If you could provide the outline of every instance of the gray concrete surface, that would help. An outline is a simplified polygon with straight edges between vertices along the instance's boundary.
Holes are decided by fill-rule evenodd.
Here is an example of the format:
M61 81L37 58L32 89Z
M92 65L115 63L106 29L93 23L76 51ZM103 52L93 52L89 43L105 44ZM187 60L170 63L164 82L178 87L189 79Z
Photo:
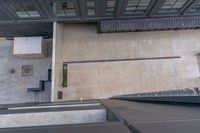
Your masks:
M105 122L107 121L106 114L106 109L91 109L89 110L74 110L66 111L48 112L44 112L30 113L26 113L6 114L1 114L0 117L0 128L22 127L40 126L53 125L75 124L79 124L96 123Z
M40 95L44 95L31 92L27 93L27 88L39 87L39 80L47 80L48 73L48 66L51 59L51 46L49 42L49 56L48 58L34 59L22 59L18 57L13 56L13 41L1 40L0 41L0 104L19 103L40 101L41 100ZM33 74L29 76L22 76L22 66L24 65L33 65ZM49 99L49 95L51 94L43 94L45 95L45 99ZM14 69L14 73L10 72ZM50 92L48 91L49 92L44 92L46 93Z
M57 90L63 91L64 100L92 99L107 98L112 96L119 95L162 90L196 87L200 86L200 82L199 79L200 75L197 60L195 55L200 52L200 30L194 30L168 31L146 32L113 33L105 34L97 34L95 25L89 24L55 24L54 40L53 73L54 77L53 82L53 92L52 99L57 100ZM105 60L138 58L169 57L172 56L179 56L182 58L170 59L148 60L118 61L119 62L97 62L68 64L68 87L62 87L62 76L63 62L84 61Z
M43 37L15 37L14 39L13 54L18 57L26 59L36 59L45 57L47 52L45 51L47 50L46 45L47 47L45 40L44 41Z
M190 133L188 132L195 133L199 133L200 117L200 107L189 106L169 105L156 104L148 103L135 102L131 101L113 100L102 100L102 103L122 118L128 123L130 128L136 133Z
M2 129L0 129L0 132L7 133L67 133L65 132L70 133L132 133L120 122L116 122L112 123L105 123L93 124L77 125L65 126L67 125L58 126L54 126L40 127L36 127L20 128Z

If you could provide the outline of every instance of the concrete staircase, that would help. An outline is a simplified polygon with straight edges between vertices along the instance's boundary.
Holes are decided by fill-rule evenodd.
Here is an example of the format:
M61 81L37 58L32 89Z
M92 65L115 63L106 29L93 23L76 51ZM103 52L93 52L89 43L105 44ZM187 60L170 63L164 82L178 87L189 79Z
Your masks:
M31 88L27 88L27 93L32 93L33 101L31 102L50 102L51 100L51 70L49 70L48 73L48 80L40 80L39 83L39 87Z

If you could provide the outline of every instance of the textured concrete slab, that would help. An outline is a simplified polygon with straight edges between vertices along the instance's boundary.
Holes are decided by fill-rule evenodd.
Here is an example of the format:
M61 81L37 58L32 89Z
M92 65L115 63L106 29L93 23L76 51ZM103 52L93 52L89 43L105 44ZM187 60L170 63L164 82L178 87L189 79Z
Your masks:
M116 122L114 123L110 123L92 124L80 125L64 126L66 125L60 126L42 127L36 127L22 128L4 129L0 129L0 132L7 133L47 133L45 132L52 133L131 133L122 123L118 122L116 124Z
M189 106L167 105L158 104L144 103L128 101L116 100L103 100L102 102L114 112L126 120L132 130L139 133L186 133L190 132L195 133L199 133L200 118L200 114L199 113L200 109L199 107Z

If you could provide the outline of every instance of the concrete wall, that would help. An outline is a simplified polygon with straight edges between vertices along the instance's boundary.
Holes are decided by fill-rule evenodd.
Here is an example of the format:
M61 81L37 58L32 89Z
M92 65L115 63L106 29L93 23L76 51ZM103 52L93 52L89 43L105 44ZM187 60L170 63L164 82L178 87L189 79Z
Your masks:
M0 114L1 119L0 120L0 128L4 128L23 127L42 126L53 125L57 125L74 124L78 124L97 123L102 123L107 121L106 116L106 109L91 109L87 110L78 110L58 111L52 112L54 111L49 112L45 112L27 113L28 112L24 113L4 114Z
M83 25L81 24L73 25L67 24L69 25L63 25L56 37L61 37L58 43L56 41L55 59L58 60L55 65L57 73L55 75L54 89L59 89L63 91L65 100L76 100L81 98L86 99L107 98L111 96L116 95L150 91L191 87L195 87L200 85L198 78L199 74L198 64L195 56L200 50L200 31L196 30L178 31L141 32L100 34L97 34L95 25ZM62 68L63 62L86 61L120 59L143 58L166 57L170 56L181 56L181 58L171 59L126 61L110 62L71 63L68 64L68 87L64 88L62 86ZM57 25L57 27L61 27L61 25Z

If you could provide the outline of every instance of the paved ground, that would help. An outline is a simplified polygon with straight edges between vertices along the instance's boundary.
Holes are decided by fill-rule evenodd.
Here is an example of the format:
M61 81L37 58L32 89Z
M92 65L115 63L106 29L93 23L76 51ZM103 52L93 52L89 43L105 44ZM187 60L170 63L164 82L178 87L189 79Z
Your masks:
M118 95L165 90L183 88L191 88L200 86L199 78L200 76L197 60L195 55L200 52L200 32L197 30L174 31L142 32L119 33L97 34L95 25L80 25L59 25L57 28L57 32L55 49L55 53L54 82L54 99L57 99L57 90L63 91L63 99L66 100L95 99L103 99ZM62 76L63 62L68 63L67 87L62 87ZM143 58L167 57L171 57L174 56L179 56L182 58L175 58L148 60L143 60ZM126 59L142 59L140 60L123 61ZM108 60L121 60L112 62ZM88 63L83 63L85 61Z
M51 59L51 57L39 59L23 59L13 56L12 50L13 48L13 41L1 40L0 41L0 104L17 103L32 102L36 101L41 100L41 98L39 94L27 93L27 88L38 87L39 87L39 80L46 80L48 75L47 72L48 72L47 68ZM33 74L29 76L22 76L22 66L24 65L33 65ZM44 93L48 95L50 94L48 93ZM13 71L15 72L10 72Z

